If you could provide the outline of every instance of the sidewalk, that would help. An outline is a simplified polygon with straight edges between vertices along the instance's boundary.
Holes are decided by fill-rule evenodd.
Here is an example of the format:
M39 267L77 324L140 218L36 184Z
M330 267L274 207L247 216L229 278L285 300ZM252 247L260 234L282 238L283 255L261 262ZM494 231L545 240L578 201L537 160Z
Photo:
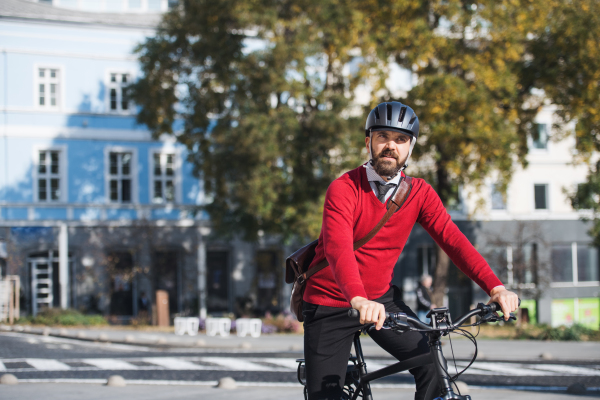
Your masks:
M251 352L293 352L301 356L303 348L303 335L285 334L274 334L262 335L258 338L246 337L237 337L234 333L227 337L211 336L201 333L196 336L180 336L170 332L151 331L117 328L119 327L97 328L45 328L26 326L14 326L0 325L0 332L9 331L101 342L107 342L143 346L160 349L178 349L196 351ZM550 357L550 361L575 361L600 362L600 342L552 342L521 340L502 340L478 339L478 360L519 361L540 361L543 353ZM474 350L472 343L466 339L452 335L452 350L448 337L444 338L444 352L447 358L451 357L453 348L455 356L459 359L470 359ZM388 355L367 337L363 337L362 342L365 355L373 357L383 357ZM547 356L543 361L549 361Z
M302 387L240 387L230 390L204 386L181 386L129 385L125 387L109 387L98 384L80 384L58 383L51 384L31 383L21 383L14 386L0 385L0 397L4 400L26 400L39 398L42 393L44 400L102 400L106 399L117 400L134 400L138 399L149 400L169 399L170 400L207 398L217 400L228 400L241 397L245 400L277 400L284 399L303 400ZM500 400L508 399L515 400L573 400L597 396L597 391L585 396L571 395L564 393L519 391L499 389L484 389L472 388L469 392L473 399ZM395 389L373 388L373 397L377 400L412 400L415 392L411 389Z

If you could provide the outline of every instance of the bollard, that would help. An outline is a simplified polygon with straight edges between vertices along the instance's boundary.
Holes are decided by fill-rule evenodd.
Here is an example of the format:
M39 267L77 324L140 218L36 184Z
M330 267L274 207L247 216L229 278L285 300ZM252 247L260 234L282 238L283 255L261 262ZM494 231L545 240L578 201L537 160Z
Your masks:
M118 375L112 375L107 379L106 386L117 387L124 387L126 386L126 382L124 378L122 376Z
M236 381L233 378L229 377L225 377L218 380L217 388L224 389L236 389L237 387Z

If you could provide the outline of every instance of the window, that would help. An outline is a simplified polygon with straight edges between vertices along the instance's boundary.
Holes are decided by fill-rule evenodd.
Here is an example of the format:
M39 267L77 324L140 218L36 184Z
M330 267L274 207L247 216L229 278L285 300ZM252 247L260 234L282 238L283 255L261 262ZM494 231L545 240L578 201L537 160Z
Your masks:
M131 203L132 199L132 152L109 152L109 194L110 202L121 203Z
M57 68L53 68L39 67L37 71L36 103L38 107L49 109L57 109L60 105L60 70Z
M175 162L175 154L171 153L153 153L153 190L152 203L170 203L175 202L175 171L176 167Z
M142 7L142 1L140 0L128 0L128 5L129 9L141 9Z
M577 250L577 263L578 281L582 282L599 281L599 270L600 266L598 256L598 248L582 245L578 245Z
M60 176L61 172L60 161L60 152L53 150L43 150L38 152L37 179L37 197L39 202L44 202L61 201L61 181Z
M548 139L549 139L548 130L548 124L535 124L533 138L533 149L547 149Z
M512 258L512 249L508 250L507 246L491 246L485 254L485 258L492 270L502 282L506 282L507 285L513 282L509 282L508 275L509 268L508 267L508 256L510 253Z
M108 104L110 112L122 112L131 110L131 106L129 98L127 97L126 88L131 82L131 75L128 73L109 73L108 94Z
M573 268L572 245L553 245L551 250L552 270L552 278L553 282L573 282Z
M492 210L506 210L506 204L504 194L499 190L501 185L497 184L492 184L491 198L491 202Z
M547 191L547 186L549 185L543 184L535 184L534 187L535 209L538 210L548 210Z
M599 281L599 271L600 267L598 255L599 249L588 244L581 244L574 242L569 245L556 245L552 247L553 282L566 283L578 285L595 284Z
M147 7L149 11L161 11L162 9L162 0L147 0Z

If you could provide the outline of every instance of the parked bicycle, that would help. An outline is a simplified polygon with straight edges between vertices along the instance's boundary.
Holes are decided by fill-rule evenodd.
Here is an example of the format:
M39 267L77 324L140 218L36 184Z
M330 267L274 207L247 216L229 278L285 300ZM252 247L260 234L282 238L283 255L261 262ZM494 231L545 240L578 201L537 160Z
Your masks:
M360 339L361 334L375 328L373 324L369 324L357 331L354 337L354 343L355 355L350 355L344 386L344 392L347 399L355 400L360 397L364 400L373 400L370 382L404 371L433 362L436 367L438 380L442 389L436 400L471 400L470 396L455 393L452 383L473 364L477 356L477 347L475 336L463 328L479 325L486 322L495 322L501 320L496 311L501 311L500 305L496 303L487 304L479 303L475 309L471 310L453 322L448 308L444 307L432 309L427 315L431 322L426 324L419 320L404 313L392 313L386 314L386 321L382 329L389 329L401 333L411 330L425 332L429 339L430 353L422 355L396 363L372 372L368 373L364 359ZM470 339L475 347L474 355L468 365L461 371L451 376L448 368L448 364L442 350L441 337L451 333L457 333ZM307 400L306 376L304 359L298 359L298 380L304 387L304 396ZM348 313L350 318L360 318L357 310L351 309ZM472 324L466 324L473 316L479 316L478 320ZM511 312L509 320L517 320ZM432 394L428 390L426 398L430 398ZM430 385L430 389L436 385Z

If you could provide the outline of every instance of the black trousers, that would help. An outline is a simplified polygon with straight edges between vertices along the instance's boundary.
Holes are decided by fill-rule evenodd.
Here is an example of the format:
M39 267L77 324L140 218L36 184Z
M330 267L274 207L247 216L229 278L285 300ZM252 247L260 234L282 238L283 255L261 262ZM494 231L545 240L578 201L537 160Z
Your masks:
M347 316L348 308L329 307L305 302L303 307L304 325L304 349L306 364L306 376L308 395L309 400L335 400L342 399L342 393L348 361L352 346L354 335L361 326L358 320ZM373 330L369 333L373 340L381 347L397 359L401 361L429 352L427 337L421 332L409 332L398 334L389 330L382 329L378 331ZM439 386L434 364L430 364L409 370L415 379L416 385L415 399L424 400L429 384ZM413 311L399 298L400 290L393 285L388 292L375 301L385 305L386 312L403 312L409 315L416 317ZM441 388L435 388L433 398L438 396Z

